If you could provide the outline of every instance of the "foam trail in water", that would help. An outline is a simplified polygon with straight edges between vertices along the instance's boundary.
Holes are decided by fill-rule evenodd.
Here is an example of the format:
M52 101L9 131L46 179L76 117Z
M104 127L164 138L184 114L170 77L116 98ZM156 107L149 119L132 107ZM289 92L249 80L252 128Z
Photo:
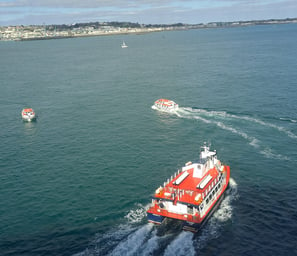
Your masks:
M267 158L273 159L284 160L290 160L290 158L286 156L279 154L273 153L272 149L268 148L264 148L266 149L260 151L260 153L264 155Z
M183 107L178 110L180 118L196 119L208 124L213 124L219 127L224 130L231 132L240 136L248 141L249 145L259 150L259 152L267 158L283 160L290 160L287 156L275 153L269 147L262 145L261 141L253 136L249 136L248 134L233 126L227 125L221 121L215 119L222 119L227 121L227 119L231 120L237 119L255 123L260 124L260 125L278 130L278 131L286 134L289 138L297 139L297 135L286 129L284 127L273 124L254 118L246 116L240 116L232 114L229 114L223 111L209 111L201 109L195 109ZM207 119L207 117L212 117L212 119Z
M125 217L128 221L128 222L132 224L139 223L146 217L146 212L149 207L149 204L145 206L144 206L141 204L137 204L137 208L135 209L131 209L129 212Z
M273 128L279 131L284 133L289 137L295 139L297 139L297 135L293 134L292 132L287 130L283 127L281 126L277 126L277 125L266 122L263 121L258 119L244 116L242 117L234 115L227 115L233 118L235 118L249 121L257 123L267 127Z
M230 178L229 184L229 188L226 192L225 198L224 199L217 210L206 225L207 226L204 226L199 235L193 242L194 246L197 250L200 250L204 248L210 240L216 239L220 237L221 235L221 230L223 226L222 224L227 222L228 221L232 218L232 201L235 200L239 197L237 190L237 184L233 178Z
M86 249L82 252L75 254L75 256L84 256L103 255L107 255L108 251L115 246L126 237L134 232L135 232L136 228L125 224L124 224L117 226L117 229L113 229L106 232L104 234L100 233L96 235L96 237L89 248Z
M193 244L193 233L183 231L183 232L178 235L176 239L171 242L167 247L164 253L165 256L171 256L175 255L177 256L181 256L185 255L186 256L190 256L195 255L195 250Z
M186 113L200 114L212 117L229 118L234 119L238 119L256 123L261 125L264 126L272 128L284 133L289 137L295 139L297 139L297 135L289 131L285 128L284 127L269 123L256 118L245 116L240 116L232 114L228 114L227 112L221 111L209 111L201 109L184 108L180 108L179 111ZM290 119L291 122L296 122L296 120L292 120Z
M224 124L220 122L215 122L216 125L221 128L225 130L230 131L235 134L237 134L244 138L244 139L248 140L250 145L254 147L259 147L259 140L253 137L249 136L245 133L239 130L229 126L227 126Z
M160 237L156 235L157 231L158 230L154 230L151 234L151 238L146 242L145 242L139 250L139 255L143 255L144 256L149 255L153 255L154 251L158 249L159 247L159 240L161 239Z
M119 256L126 255L135 255L135 254L139 249L143 243L148 237L153 227L153 224L147 224L138 229L127 237L127 239L119 243L110 255L116 256L119 255Z
M127 236L124 240L122 239L113 250L110 255L140 255L138 254L144 255L148 255L155 250L158 246L158 238L156 235L156 230L152 232L154 224L147 224L137 228ZM146 211L150 205L143 206L142 204L137 204L137 209L131 209L125 217L128 221L129 224L136 224L142 222L146 215Z
M121 255L131 255L125 251L125 247L129 248L129 251L138 253L139 249L143 243L144 240L150 238L150 231L154 225L148 224L144 226L139 226L139 222L140 224L146 216L146 211L150 205L143 206L142 204L137 204L135 209L131 209L124 218L127 220L124 224L119 225L116 229L114 228L108 231L103 234L101 233L97 234L91 246L82 252L75 255L78 256L103 255ZM154 237L153 235L150 242L153 246ZM110 254L110 248L114 248L114 249Z
M180 116L183 118L196 119L208 124L213 124L221 128L221 129L229 131L240 136L249 141L249 144L254 147L258 148L259 146L259 140L255 138L250 136L244 132L240 130L230 126L226 125L223 123L218 121L210 120L209 120L198 115L191 115L191 113L196 112L208 112L204 110L198 110L194 111L189 108L183 108L178 111L182 114ZM227 114L224 112L215 112L216 114L219 113L224 116Z
M229 187L226 193L226 196L218 209L211 218L208 224L202 229L202 233L198 236L198 240L193 240L193 233L183 231L176 238L174 234L169 234L162 236L157 236L157 229L154 229L154 224L147 224L139 226L135 226L143 221L148 205L137 204L136 209L131 209L125 217L129 222L122 225L119 225L117 229L113 229L104 234L100 234L93 242L94 246L87 249L80 253L77 253L76 256L107 255L113 256L122 255L153 255L159 250L163 250L164 243L168 243L163 255L196 255L195 248L200 249L204 247L210 239L219 237L221 225L232 217L232 209L231 202L238 197L237 192L237 185L234 179L230 178ZM110 248L114 249L110 253Z
M226 192L226 195L220 206L220 207L214 214L215 219L216 219L222 222L225 222L232 217L232 201L238 198L237 184L235 180L232 178L230 178L229 183L229 188Z
M226 192L225 198L224 199L221 203L220 206L214 214L212 219L216 224L228 221L232 216L232 201L237 199L238 197L237 184L233 178L230 178L229 183L229 188Z
M284 121L288 121L294 123L296 123L297 121L297 120L289 118L280 118L280 120Z

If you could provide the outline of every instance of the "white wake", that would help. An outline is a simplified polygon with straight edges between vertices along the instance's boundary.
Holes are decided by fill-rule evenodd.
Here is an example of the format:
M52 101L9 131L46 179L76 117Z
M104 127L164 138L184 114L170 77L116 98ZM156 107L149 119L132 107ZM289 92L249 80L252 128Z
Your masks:
M148 205L137 204L135 209L130 210L125 217L126 222L119 226L110 230L104 234L99 234L93 243L94 245L80 253L76 254L76 256L86 256L107 255L111 256L126 255L130 256L139 255L147 256L152 255L163 255L167 256L172 255L196 255L199 250L205 247L209 241L220 236L221 232L219 231L223 228L224 224L232 218L232 201L238 198L237 185L235 181L231 177L229 185L229 189L224 199L218 209L196 237L193 233L183 231L176 233L170 233L162 235L158 235L157 232L158 228L149 223L141 224L146 221L146 212Z
M209 111L202 109L196 109L185 107L180 107L177 111L176 116L181 118L197 120L210 125L214 125L218 127L223 130L227 131L240 137L246 140L249 145L257 149L259 153L263 155L267 158L270 158L282 160L289 160L289 157L278 153L260 140L265 140L267 137L263 136L259 139L258 133L254 135L249 134L251 130L256 129L260 129L261 132L264 129L260 127L270 128L282 133L288 137L295 140L297 139L297 135L292 132L284 127L271 123L262 120L257 118L246 116L242 116L228 113L224 111ZM252 127L251 123L260 125L257 127ZM239 125L234 121L236 120L242 121ZM270 134L269 129L266 134ZM246 131L241 130L245 129Z

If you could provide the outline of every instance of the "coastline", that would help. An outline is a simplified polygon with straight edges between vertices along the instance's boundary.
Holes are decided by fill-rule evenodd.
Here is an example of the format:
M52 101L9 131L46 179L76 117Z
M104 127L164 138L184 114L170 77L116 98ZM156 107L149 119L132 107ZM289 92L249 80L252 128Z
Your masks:
M297 23L297 18L289 18L287 19L272 19L268 20L246 21L222 22L212 22L205 24L182 24L182 23L166 25L167 24L155 25L141 25L137 23L107 22L100 23L98 22L67 25L38 25L22 26L24 25L16 26L6 26L0 27L0 41L17 41L40 40L47 40L71 38L82 37L107 36L114 35L142 34L156 32L181 30L218 28L241 27L260 25L282 24Z

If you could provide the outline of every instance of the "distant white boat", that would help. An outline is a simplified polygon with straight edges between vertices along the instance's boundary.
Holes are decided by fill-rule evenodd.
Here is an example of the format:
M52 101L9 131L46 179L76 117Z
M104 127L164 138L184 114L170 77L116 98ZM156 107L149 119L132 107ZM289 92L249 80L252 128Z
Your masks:
M123 42L121 46L121 48L127 48L128 47L124 41Z

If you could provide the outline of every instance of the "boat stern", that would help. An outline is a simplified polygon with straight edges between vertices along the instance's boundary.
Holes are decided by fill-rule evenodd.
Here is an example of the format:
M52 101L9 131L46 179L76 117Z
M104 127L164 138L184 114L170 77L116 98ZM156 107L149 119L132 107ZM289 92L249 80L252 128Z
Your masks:
M155 224L158 224L159 225L164 221L165 217L163 216L148 212L147 211L147 216L148 222Z

